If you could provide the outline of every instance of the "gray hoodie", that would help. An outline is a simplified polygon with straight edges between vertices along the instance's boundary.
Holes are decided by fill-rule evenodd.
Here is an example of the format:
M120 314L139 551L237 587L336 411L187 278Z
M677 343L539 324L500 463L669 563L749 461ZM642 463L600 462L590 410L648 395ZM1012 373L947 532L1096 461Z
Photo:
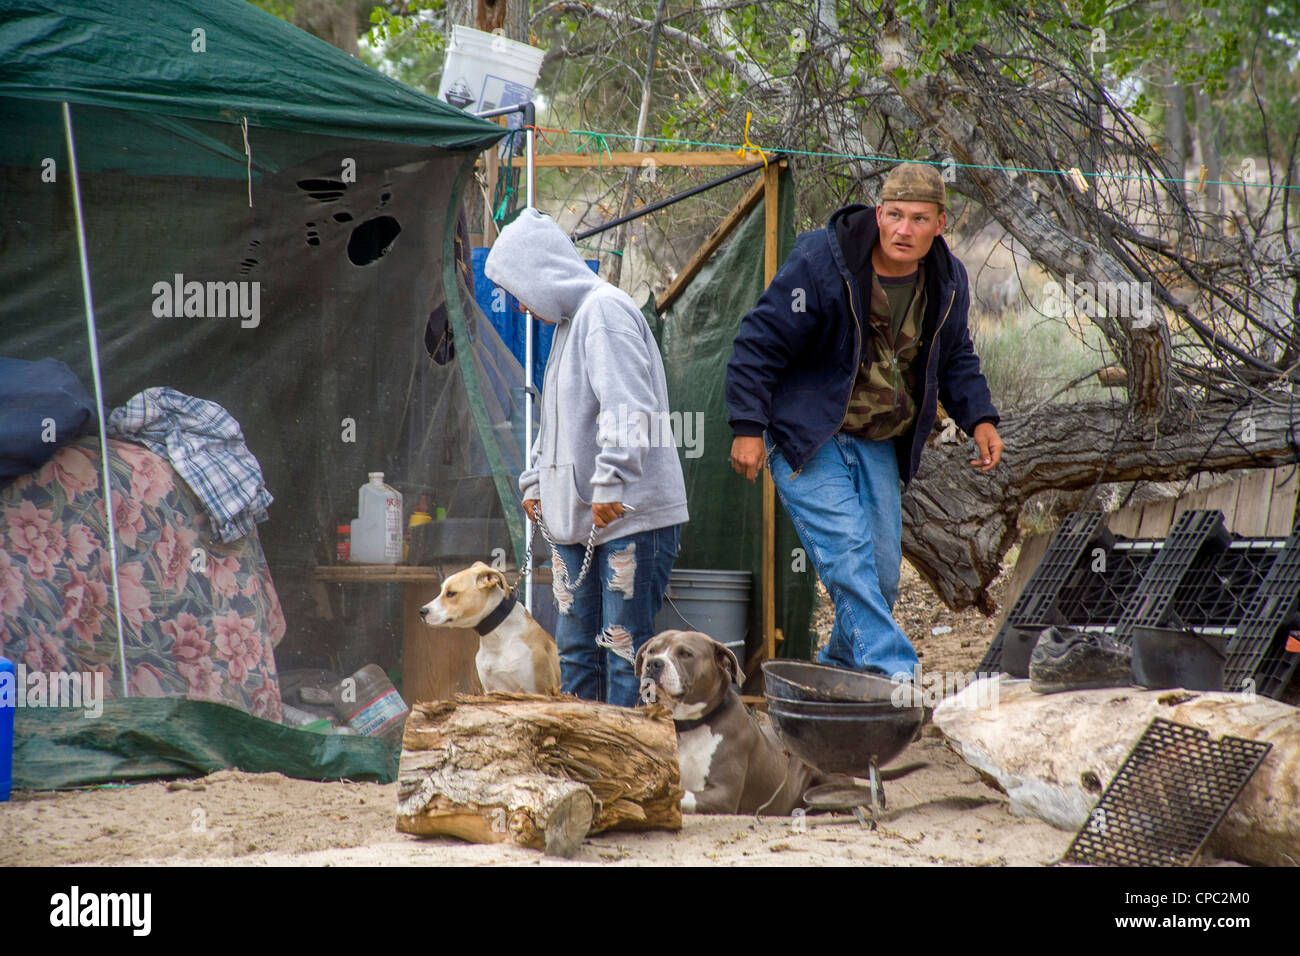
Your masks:
M542 387L540 427L530 455L530 465L518 479L524 499L540 498L545 524L558 544L584 544L592 526L591 504L621 502L633 509L598 532L597 543L688 521L683 475L669 413L665 375L658 348L645 318L627 294L593 274L568 237L549 216L526 209L498 237L483 267L487 278L508 291L540 318L557 323Z

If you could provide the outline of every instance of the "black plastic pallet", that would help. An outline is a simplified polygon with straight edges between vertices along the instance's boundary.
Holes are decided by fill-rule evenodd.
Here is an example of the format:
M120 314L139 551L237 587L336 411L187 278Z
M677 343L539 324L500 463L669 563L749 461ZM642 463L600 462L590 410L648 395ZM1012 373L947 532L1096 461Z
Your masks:
M1080 562L1061 587L1056 610L1061 622L1073 627L1110 629L1117 625L1129 601L1140 585L1143 576L1159 551L1154 542L1117 540L1107 554L1105 572L1093 571L1091 561Z
M1128 601L1112 635L1119 643L1131 644L1134 627L1157 627L1161 625L1181 582L1207 545L1217 553L1229 545L1231 537L1224 526L1222 513L1216 510L1193 510L1182 513L1176 520L1162 547L1146 570L1136 591Z
M1003 640L1012 629L1040 629L1054 623L1053 610L1061 587L1087 548L1100 538L1108 547L1111 540L1109 531L1103 527L1104 516L1099 512L1073 512L1061 523L1033 574L1016 600L979 666L980 672L995 673L1001 669Z
M1152 721L1125 760L1061 861L1114 866L1185 866L1191 864L1232 803L1271 749L1271 744L1229 736L1211 742L1206 731L1158 718Z
M1292 532L1281 552L1274 559L1263 582L1257 590L1226 649L1227 657L1224 672L1224 688L1233 691L1253 689L1266 694L1279 694L1284 688L1295 668L1297 654L1287 652L1281 630L1295 614L1300 596L1300 526Z
M1254 596L1263 583L1271 566L1280 552L1285 538L1237 539L1226 549L1217 553L1203 552L1181 581L1168 611L1167 623L1172 627L1205 629L1234 630L1244 618Z

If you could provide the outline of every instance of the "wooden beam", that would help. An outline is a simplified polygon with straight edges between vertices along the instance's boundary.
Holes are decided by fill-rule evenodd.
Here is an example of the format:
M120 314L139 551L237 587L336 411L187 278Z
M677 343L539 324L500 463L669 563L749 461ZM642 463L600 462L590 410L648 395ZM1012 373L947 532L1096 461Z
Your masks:
M732 210L725 217L698 248L687 263L656 302L657 311L662 315L679 296L726 239L757 204L766 189L765 180L760 176Z
M775 553L775 490L769 468L763 469L762 589L762 626L764 648L767 659L774 659L776 654L775 591L776 558ZM763 170L765 210L765 284L770 285L778 269L779 168L774 163Z
M763 154L747 151L743 156L735 151L716 151L634 152L622 151L606 152L593 152L540 153L535 156L535 168L547 168L564 167L583 168L594 167L599 168L642 167L648 159L657 167L728 167L747 166L762 161ZM520 167L525 166L525 157L518 156L511 159L511 166ZM775 156L770 153L767 157L770 163L775 160Z

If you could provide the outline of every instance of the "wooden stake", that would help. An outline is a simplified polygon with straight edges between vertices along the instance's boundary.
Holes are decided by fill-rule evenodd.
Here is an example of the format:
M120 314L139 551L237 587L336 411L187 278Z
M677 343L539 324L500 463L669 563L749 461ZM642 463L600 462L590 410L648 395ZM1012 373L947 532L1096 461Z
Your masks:
M764 653L769 660L775 658L776 642L775 603L775 578L776 568L775 545L775 489L769 468L763 469L762 589L762 628ZM778 269L779 170L774 163L763 170L766 221L765 236L765 283L770 285Z

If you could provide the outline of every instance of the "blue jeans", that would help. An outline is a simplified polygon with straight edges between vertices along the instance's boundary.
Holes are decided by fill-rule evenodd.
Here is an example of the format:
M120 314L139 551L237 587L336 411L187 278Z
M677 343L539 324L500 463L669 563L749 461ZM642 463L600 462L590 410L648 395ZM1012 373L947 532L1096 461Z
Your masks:
M901 508L898 466L892 441L870 441L838 432L820 448L797 475L768 440L769 466L775 486L834 604L836 615L830 641L817 657L820 663L863 671L877 671L888 677L904 673L910 678L918 661L915 651L891 614L898 595L901 559Z
M562 561L571 582L578 578L585 553L585 545L556 545L553 585L558 614L555 635L559 652L563 691L585 699L630 707L638 704L640 687L631 663L595 642L601 632L628 647L633 655L654 635L654 619L659 611L679 547L681 524L625 536L596 546L588 576L572 594L560 582L559 566Z

